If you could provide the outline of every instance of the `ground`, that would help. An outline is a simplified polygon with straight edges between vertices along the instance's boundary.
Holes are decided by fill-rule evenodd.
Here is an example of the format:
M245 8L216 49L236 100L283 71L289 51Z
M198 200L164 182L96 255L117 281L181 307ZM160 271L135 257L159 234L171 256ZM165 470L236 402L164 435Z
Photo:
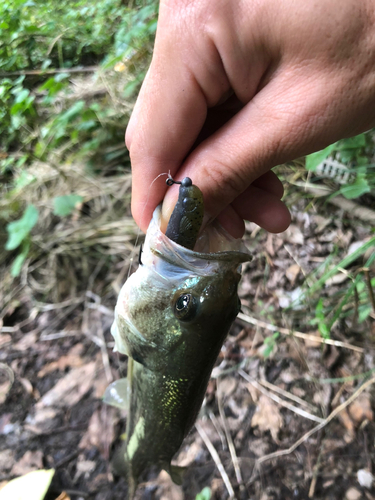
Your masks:
M375 434L374 410L375 328L373 311L361 323L357 300L345 301L343 312L333 324L328 342L324 341L321 332L325 317L336 313L317 305L316 293L331 304L339 302L372 252L373 246L343 269L339 266L319 287L315 286L327 265L332 267L369 239L373 224L343 208L317 199L295 198L291 195L293 218L292 227L282 235L269 235L252 224L248 224L245 240L255 259L245 266L239 292L243 310L234 324L217 361L200 416L175 459L176 464L187 467L183 487L174 486L166 472L152 471L142 480L136 499L192 499L207 486L211 489L211 499L296 500L309 499L375 499L375 490L372 480ZM115 259L110 275L98 256L85 262L91 277L82 291L78 285L69 296L69 272L65 266L69 255L58 254L54 263L64 271L55 284L64 300L51 301L53 290L45 294L32 270L2 289L3 321L0 343L0 435L0 480L3 484L10 479L36 469L53 468L56 472L46 500L64 499L121 500L126 498L127 487L125 479L112 476L110 459L124 429L126 414L103 403L102 398L106 385L126 373L126 357L114 352L110 330L117 293L128 272L129 259ZM80 255L80 266L71 273L79 282L85 260L84 250ZM361 201L371 211L374 197ZM72 227L82 215L72 215ZM375 276L371 266L366 275Z

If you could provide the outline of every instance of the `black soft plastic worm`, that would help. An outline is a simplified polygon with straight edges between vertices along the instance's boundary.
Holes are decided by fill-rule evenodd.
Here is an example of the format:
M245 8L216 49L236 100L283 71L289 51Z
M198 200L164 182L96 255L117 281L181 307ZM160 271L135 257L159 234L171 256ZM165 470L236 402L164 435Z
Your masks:
M166 181L169 186L173 184L180 184L179 197L172 214L165 233L168 238L182 246L191 250L194 248L202 223L204 211L203 197L202 193L198 187L194 185L189 177L185 177L181 182L175 181L170 177Z

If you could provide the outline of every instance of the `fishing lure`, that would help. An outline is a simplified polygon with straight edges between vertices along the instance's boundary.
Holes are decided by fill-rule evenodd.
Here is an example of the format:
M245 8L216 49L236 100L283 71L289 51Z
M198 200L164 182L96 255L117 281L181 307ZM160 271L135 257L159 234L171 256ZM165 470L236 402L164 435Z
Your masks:
M115 310L115 319L112 330L117 351L129 356L127 379L121 379L108 386L104 399L108 403L128 410L125 440L117 454L114 463L117 472L128 477L129 497L133 498L140 476L153 465L167 470L175 482L182 483L181 471L170 463L194 423L201 406L211 372L229 329L240 309L237 289L240 278L240 264L252 259L241 240L235 240L214 222L198 236L203 216L203 198L201 193L188 177L181 182L178 201L164 235L160 229L161 208L156 209L147 232L139 268L126 282L120 292Z

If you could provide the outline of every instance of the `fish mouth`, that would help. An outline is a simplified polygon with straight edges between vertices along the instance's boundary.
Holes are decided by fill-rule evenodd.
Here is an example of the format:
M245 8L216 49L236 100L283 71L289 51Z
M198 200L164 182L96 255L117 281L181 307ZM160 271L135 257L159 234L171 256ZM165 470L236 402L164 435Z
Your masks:
M240 264L252 260L250 253L241 239L234 239L216 220L206 226L199 236L193 251L188 249L169 239L160 229L161 215L161 205L155 209L147 233L142 255L142 262L148 267L156 270L159 275L165 275L165 268L169 266L168 274L173 273L173 268L192 272L202 275L207 275L233 268L237 269ZM159 269L163 268L162 274Z

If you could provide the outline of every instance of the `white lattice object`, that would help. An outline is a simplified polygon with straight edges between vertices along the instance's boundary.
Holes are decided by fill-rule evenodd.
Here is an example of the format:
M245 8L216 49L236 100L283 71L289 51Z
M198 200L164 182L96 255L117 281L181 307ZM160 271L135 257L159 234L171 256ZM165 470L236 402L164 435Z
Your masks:
M356 177L356 173L349 169L346 165L342 163L337 160L331 158L327 158L321 163L317 166L315 171L318 176L329 178L340 184L350 184L354 182Z

